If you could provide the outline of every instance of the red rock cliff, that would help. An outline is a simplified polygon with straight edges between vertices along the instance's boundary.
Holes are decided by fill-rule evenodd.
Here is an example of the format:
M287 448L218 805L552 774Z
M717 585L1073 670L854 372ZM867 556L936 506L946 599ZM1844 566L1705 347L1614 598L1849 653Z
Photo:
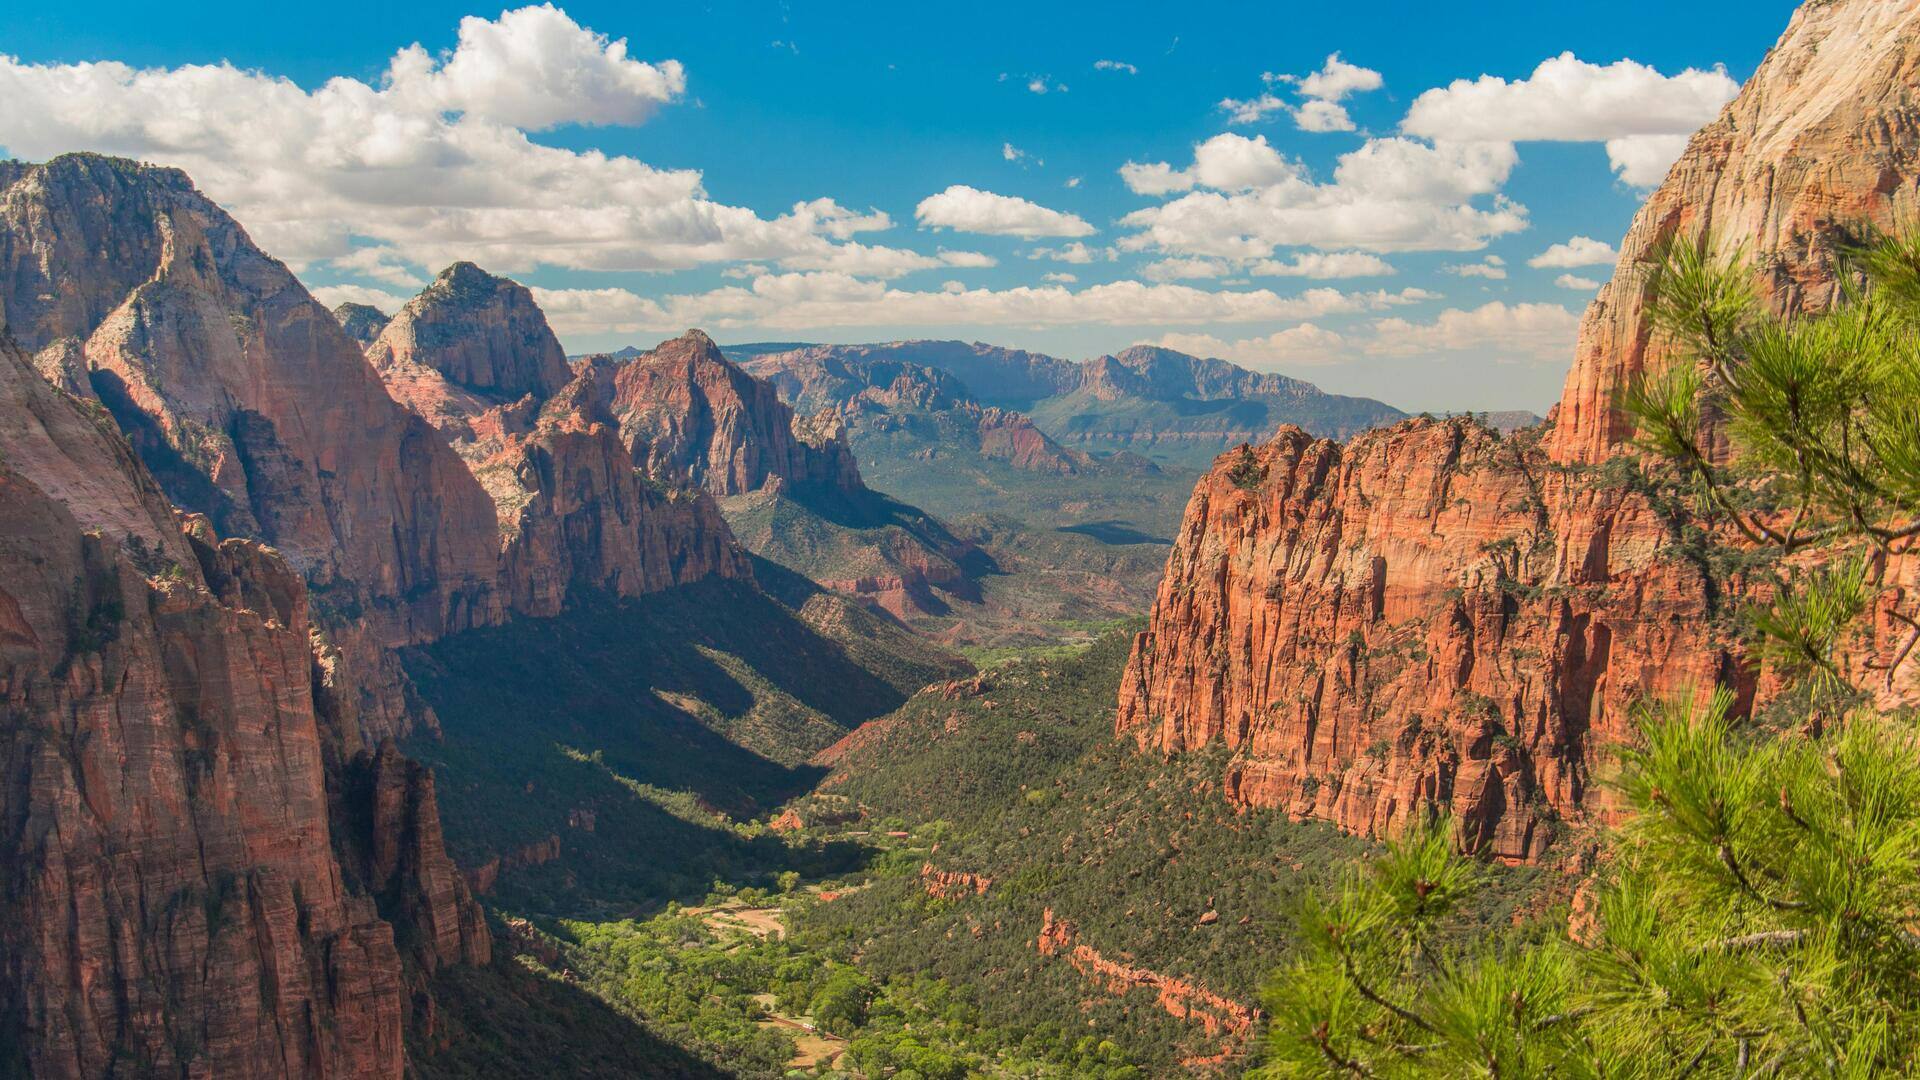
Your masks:
M1751 680L1718 630L1724 600L1619 462L1607 463L1628 435L1612 401L1651 353L1639 265L1660 237L1709 225L1722 245L1747 244L1778 307L1819 307L1833 294L1832 245L1843 228L1908 220L1920 202L1920 7L1909 0L1837 0L1805 6L1737 99L1691 145L1629 229L1616 277L1589 307L1557 420L1544 434L1500 438L1463 421L1414 420L1337 445L1288 430L1264 447L1223 455L1194 491L1147 629L1138 639L1121 690L1117 729L1169 754L1221 739L1235 751L1224 783L1230 797L1249 805L1282 807L1368 834L1391 831L1416 810L1437 805L1464 820L1471 839L1510 859L1538 856L1561 818L1575 819L1595 808L1593 776L1637 696L1722 680L1751 693Z
M8 721L0 731L0 935L0 1072L56 1077L138 1074L400 1077L404 1069L405 969L392 925L342 852L379 847L394 822L328 793L327 762L339 742L317 716L303 581L277 554L250 540L217 540L203 518L184 536L163 493L104 417L49 387L10 344L0 343L0 704ZM392 877L397 892L421 894L409 925L461 927L449 960L485 959L487 932L463 887L438 888L419 869L448 866L437 835L417 827L431 809L431 789L409 775L399 801L418 810L400 845L411 857ZM367 821L366 829L334 827L334 819Z
M621 365L615 374L610 410L621 418L621 431L645 469L658 480L693 484L721 497L751 493L776 480L792 488L813 487L848 493L864 491L857 465L840 428L798 420L770 383L751 376L723 356L707 335L695 329Z

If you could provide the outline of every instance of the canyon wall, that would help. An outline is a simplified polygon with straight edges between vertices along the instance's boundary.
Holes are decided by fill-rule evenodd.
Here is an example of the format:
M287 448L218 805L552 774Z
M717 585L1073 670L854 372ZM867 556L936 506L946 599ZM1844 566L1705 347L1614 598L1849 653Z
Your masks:
M1749 706L1756 678L1733 646L1726 596L1743 585L1673 510L1651 498L1623 447L1630 431L1614 404L1631 376L1662 357L1644 313L1646 258L1664 236L1708 229L1725 250L1745 244L1769 301L1784 312L1817 309L1835 294L1835 246L1862 226L1910 222L1920 205L1920 7L1909 0L1839 0L1805 5L1740 95L1698 135L1630 227L1614 277L1588 308L1563 399L1545 429L1502 438L1465 420L1412 420L1336 445L1288 428L1266 445L1223 454L1194 491L1147 628L1138 638L1122 685L1116 727L1144 747L1175 754L1221 740L1233 750L1224 787L1240 803L1320 817L1362 834L1385 834L1431 806L1456 815L1472 843L1508 859L1536 858L1562 827L1603 807L1595 780L1638 698L1698 685L1730 683Z
M10 343L0 342L0 709L0 864L9 887L0 891L0 1072L79 1078L129 1071L142 1074L400 1077L409 980L394 924L430 928L436 961L484 961L488 934L462 883L438 884L452 870L436 831L420 827L432 811L431 787L418 774L394 775L383 788L398 814L329 790L329 762L340 745L318 712L303 580L277 553L249 539L219 539L205 517L177 521L165 495L102 410L52 389ZM355 851L403 851L378 883L356 865ZM381 891L410 899L383 913Z

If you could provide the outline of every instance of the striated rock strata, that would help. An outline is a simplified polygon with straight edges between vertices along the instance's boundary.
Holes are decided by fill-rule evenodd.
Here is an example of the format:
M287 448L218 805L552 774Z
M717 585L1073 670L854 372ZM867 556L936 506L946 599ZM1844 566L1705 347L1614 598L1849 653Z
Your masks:
M0 1072L75 1078L125 1073L212 1076L402 1076L408 976L393 924L433 928L434 952L445 962L485 960L488 934L462 883L434 880L451 872L437 830L430 785L411 772L385 781L383 798L399 816L329 789L330 760L343 741L317 710L306 591L299 575L276 553L249 539L218 539L206 518L190 517L184 533L162 491L104 415L51 388L11 344L0 343L0 704L8 721L0 731L0 874L10 885L0 893ZM384 882L366 877L352 854L360 849L397 852ZM383 893L413 898L389 911Z
M1727 581L1707 576L1703 553L1641 493L1634 464L1618 456L1628 430L1614 405L1621 387L1659 353L1643 310L1647 253L1664 236L1710 228L1722 246L1747 245L1770 301L1784 311L1818 308L1835 293L1833 249L1848 229L1911 220L1920 199L1920 9L1903 0L1836 0L1806 5L1736 100L1698 135L1630 227L1614 279L1591 304L1555 423L1505 440L1465 420L1414 420L1337 445L1289 430L1267 445L1223 455L1194 491L1147 629L1138 637L1122 687L1116 727L1146 747L1173 754L1220 740L1233 750L1224 786L1235 801L1325 818L1358 833L1384 833L1431 806L1454 813L1472 841L1512 860L1538 856L1562 819L1577 820L1596 809L1595 777L1637 697L1717 682L1734 685L1750 703L1756 679L1723 634Z

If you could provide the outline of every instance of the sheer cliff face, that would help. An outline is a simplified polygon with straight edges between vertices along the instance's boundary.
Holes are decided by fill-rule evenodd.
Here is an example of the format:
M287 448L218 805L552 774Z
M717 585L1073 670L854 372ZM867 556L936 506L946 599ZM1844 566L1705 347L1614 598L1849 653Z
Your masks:
M711 499L697 490L651 484L643 469L648 450L622 440L620 420L611 410L617 367L602 358L573 371L529 289L464 262L452 266L389 322L367 355L396 399L432 424L490 496L500 540L499 589L512 611L534 615L557 615L572 590L584 587L632 597L712 576L746 577L751 568Z
M620 419L622 435L634 448L636 459L657 481L695 485L719 497L752 493L775 481L790 488L813 488L847 495L865 491L854 458L838 425L797 417L769 382L755 378L725 358L707 335L695 330L620 365L615 374L609 407Z
M464 262L452 265L387 324L366 353L396 399L443 430L485 407L513 402L529 394L541 402L558 391L572 378L563 351L527 288Z
M231 218L196 191L183 173L88 155L71 155L40 165L0 166L0 311L15 339L49 366L63 353L79 353L90 382L176 504L208 515L223 534L255 536L270 542L310 579L365 607L366 625L384 643L415 641L499 617L491 592L498 541L485 494L427 425L392 401L357 346L282 264L262 253Z
M0 875L10 884L0 895L0 1070L49 1077L101 1076L119 1070L190 1075L399 1076L403 1070L404 969L392 926L382 915L350 853L386 845L407 853L392 875L421 925L455 927L435 942L436 959L484 960L487 934L463 888L426 886L453 872L436 833L399 831L399 818L329 802L324 768L333 744L316 715L304 583L278 555L250 540L218 540L206 520L194 518L184 536L165 497L106 419L47 386L18 351L0 343L0 704L9 720L0 736ZM431 786L410 775L396 801L431 810ZM373 822L368 831L335 831L334 817Z
M1605 811L1592 779L1637 696L1725 681L1751 699L1753 682L1720 632L1725 601L1646 498L1638 494L1625 462L1606 463L1628 434L1611 405L1620 387L1651 358L1639 262L1661 236L1711 225L1719 244L1746 245L1780 307L1820 307L1835 291L1830 248L1839 230L1865 222L1886 227L1913 215L1920 164L1920 9L1907 0L1837 0L1805 6L1741 95L1698 136L1632 225L1616 277L1590 306L1556 425L1504 439L1460 421L1411 421L1337 445L1289 431L1264 447L1223 455L1195 490L1147 629L1137 641L1121 691L1117 727L1147 747L1178 753L1220 738L1235 751L1225 781L1230 798L1331 820L1358 833L1389 833L1415 812L1434 805L1463 819L1471 839L1510 859L1538 856L1558 821Z
M1835 296L1834 240L1861 224L1910 226L1920 211L1920 85L1920 10L1901 0L1812 0L1796 13L1781 39L1734 102L1700 132L1628 229L1614 276L1589 306L1548 446L1557 462L1595 462L1617 451L1632 432L1613 402L1636 373L1666 361L1644 318L1645 274L1639 270L1653 247L1668 236L1709 230L1723 251L1743 246L1761 272L1761 290L1780 311L1820 310Z

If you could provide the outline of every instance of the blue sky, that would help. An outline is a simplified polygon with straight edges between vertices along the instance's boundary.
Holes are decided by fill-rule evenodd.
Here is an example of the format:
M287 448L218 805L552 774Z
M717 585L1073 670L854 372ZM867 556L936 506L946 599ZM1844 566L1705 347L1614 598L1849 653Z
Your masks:
M328 301L357 295L391 307L452 258L467 257L535 286L571 351L654 341L694 322L721 338L850 341L954 335L1084 358L1140 341L1167 342L1414 409L1545 408L1559 395L1575 319L1612 263L1595 244L1527 265L1577 236L1613 245L1676 143L1754 69L1794 8L1791 2L1220 5L569 4L507 15L494 6L329 4L324 19L294 6L275 19L253 4L175 5L159 20L149 4L42 5L0 17L0 91L17 104L0 117L0 145L21 158L91 148L181 165ZM1126 163L1166 167L1128 182ZM417 42L409 69L389 66Z

